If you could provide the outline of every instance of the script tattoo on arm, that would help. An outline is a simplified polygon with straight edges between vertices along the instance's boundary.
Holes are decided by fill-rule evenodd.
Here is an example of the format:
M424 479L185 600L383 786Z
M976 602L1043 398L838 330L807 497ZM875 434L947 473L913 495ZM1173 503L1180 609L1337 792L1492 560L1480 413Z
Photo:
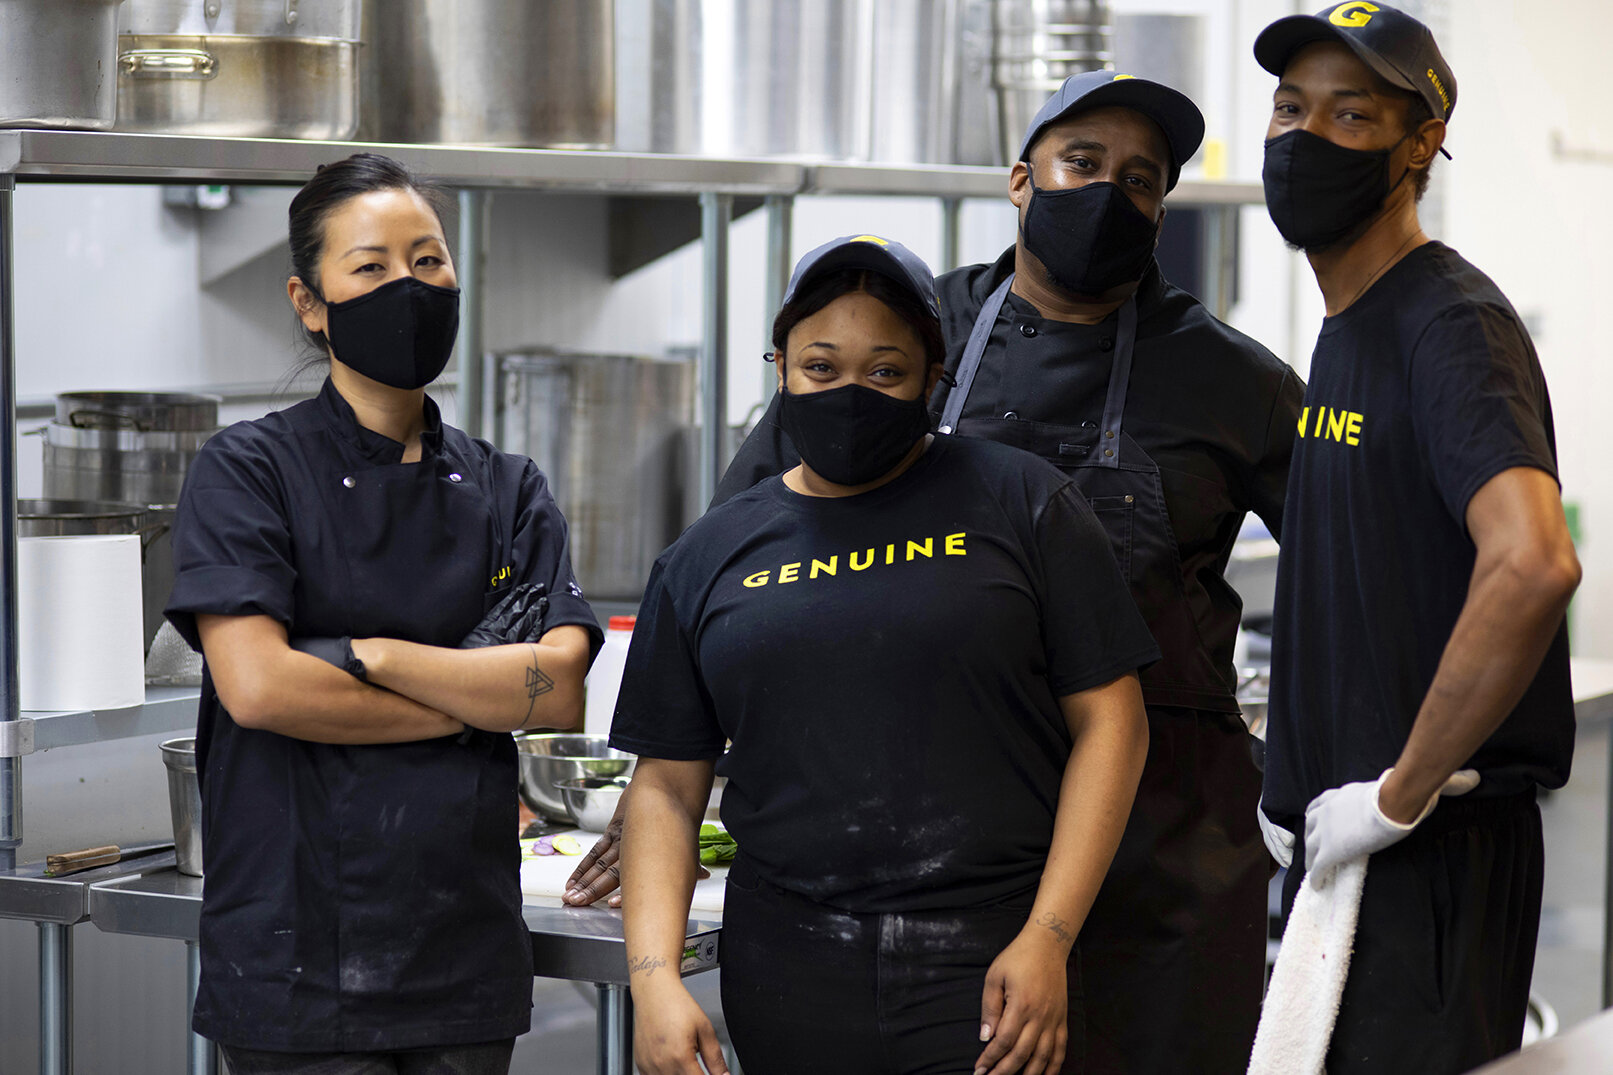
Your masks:
M1046 912L1036 920L1036 925L1046 928L1062 941L1066 943L1073 943L1074 937L1068 927L1068 923L1051 912Z
M526 670L526 687L529 699L529 707L525 721L530 721L537 697L554 690L554 680L541 670L537 662L537 651L535 646L528 645L531 652L531 664Z
M653 974L656 969L667 965L667 959L657 956L642 956L629 959L628 963L630 975L642 972L647 977Z

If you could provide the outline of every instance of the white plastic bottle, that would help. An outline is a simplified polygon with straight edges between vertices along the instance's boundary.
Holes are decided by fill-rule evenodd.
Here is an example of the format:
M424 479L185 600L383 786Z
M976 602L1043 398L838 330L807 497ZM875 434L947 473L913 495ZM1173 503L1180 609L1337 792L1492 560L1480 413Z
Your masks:
M586 693L584 730L587 734L605 736L609 733L636 616L610 616L603 644L585 680Z

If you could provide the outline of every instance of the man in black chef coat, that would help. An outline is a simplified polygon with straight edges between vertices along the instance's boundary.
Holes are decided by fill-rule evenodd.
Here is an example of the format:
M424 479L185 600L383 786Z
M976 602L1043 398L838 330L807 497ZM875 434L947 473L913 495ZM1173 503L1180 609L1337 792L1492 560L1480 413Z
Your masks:
M994 264L963 267L937 280L950 378L931 398L940 431L988 437L1037 453L1072 473L1105 526L1117 559L1165 657L1142 674L1151 738L1147 765L1125 838L1078 942L1086 1015L1089 1072L1221 1073L1244 1070L1256 1026L1263 984L1268 859L1254 818L1261 785L1235 699L1232 653L1242 605L1222 574L1246 512L1254 510L1279 538L1288 466L1304 386L1292 370L1258 343L1213 318L1195 298L1163 280L1153 256L1166 195L1203 136L1203 116L1184 95L1151 81L1099 71L1071 77L1033 119L1009 179L1009 198L1019 210L1019 239ZM799 460L776 422L776 399L723 478L718 502Z

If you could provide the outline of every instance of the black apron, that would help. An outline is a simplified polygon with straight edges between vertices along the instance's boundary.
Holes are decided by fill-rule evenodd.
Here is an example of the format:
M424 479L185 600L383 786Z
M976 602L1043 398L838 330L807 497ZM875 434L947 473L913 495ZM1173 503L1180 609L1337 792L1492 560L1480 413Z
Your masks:
M531 943L520 912L516 753L511 735L475 732L420 743L335 747L242 728L221 715L200 728L207 871L201 931L202 971L194 1021L199 1032L233 1046L278 1051L368 1051L487 1041L515 1036L530 1027ZM427 437L420 463L385 462L386 449L353 423L339 458L304 457L313 488L284 490L287 512L320 512L319 547L298 549L294 636L393 637L454 647L502 594L489 581L509 555L493 489L479 489L472 470L442 451L440 435ZM350 411L337 404L332 419L352 421ZM309 538L310 528L293 524L293 536Z
M1161 696L1185 688L1202 691L1202 683L1223 681L1203 643L1183 586L1181 564L1157 464L1122 428L1138 319L1134 296L1120 307L1111 371L1100 428L1061 425L1021 420L1011 411L997 418L960 418L991 334L1015 276L1010 272L981 308L955 373L956 385L948 392L938 431L974 435L1012 445L1045 458L1069 473L1080 488L1109 536L1117 563L1164 657L1140 674L1145 698L1150 704L1173 704Z

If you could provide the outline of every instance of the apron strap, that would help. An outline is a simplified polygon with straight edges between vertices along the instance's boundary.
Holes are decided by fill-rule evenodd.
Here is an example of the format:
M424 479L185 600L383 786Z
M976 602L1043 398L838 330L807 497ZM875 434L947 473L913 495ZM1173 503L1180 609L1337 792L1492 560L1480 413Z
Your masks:
M944 435L954 432L978 369L992 329L1004 303L1015 275L1011 272L990 295L981 309L973 326L955 375L956 383L948 394L938 430Z
M1095 461L1100 466L1117 468L1119 464L1122 422L1125 409L1138 316L1134 294L1118 310L1118 329L1114 345L1114 355L1100 433L1101 453Z
M1120 441L1138 319L1136 300L1133 294L1118 310L1118 328L1100 435L1102 451L1094 461L1098 465L1114 468L1119 467ZM955 376L956 383L947 397L938 429L940 433L949 434L955 431L974 380L980 366L989 337L1002 308L1014 278L1011 272L985 301L973 325Z

